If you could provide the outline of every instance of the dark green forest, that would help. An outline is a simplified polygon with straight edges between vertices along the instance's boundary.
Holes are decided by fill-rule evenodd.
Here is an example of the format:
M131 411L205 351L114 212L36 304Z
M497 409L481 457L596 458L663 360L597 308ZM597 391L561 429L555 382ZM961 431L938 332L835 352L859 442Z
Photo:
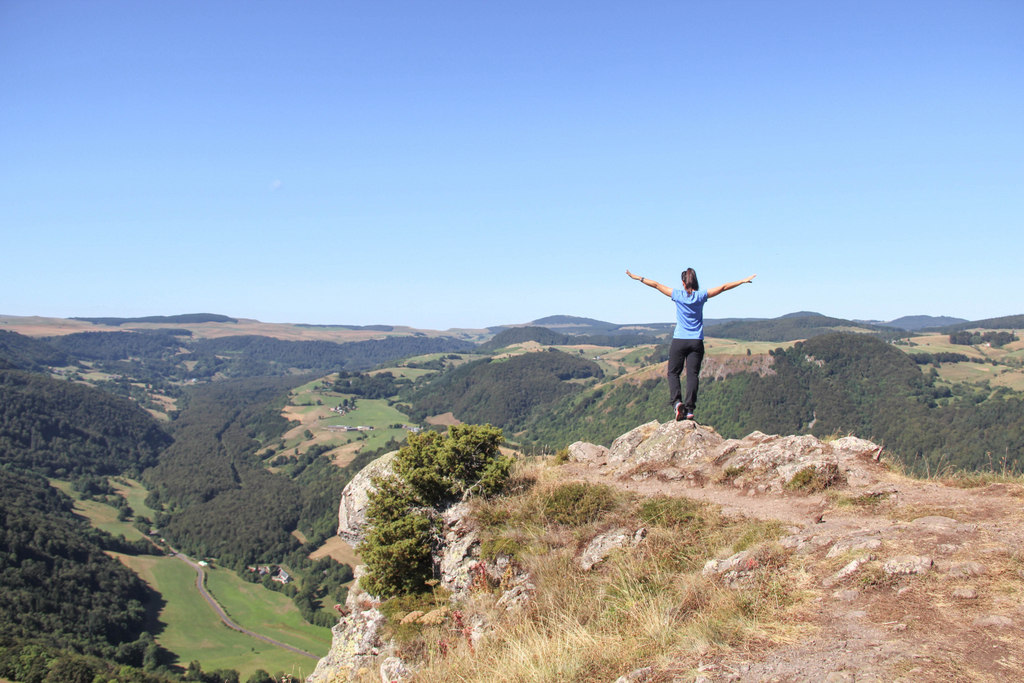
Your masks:
M110 395L90 387L52 378L41 374L7 370L0 372L0 465L65 478L83 474L117 475L127 473L137 476L144 469L156 464L158 455L172 440L143 409L133 402Z
M492 352L512 345L530 341L535 341L545 346L560 345L581 345L585 344L620 348L661 342L657 336L632 333L579 335L558 333L544 327L526 326L506 329L478 347L478 352Z
M705 331L710 336L748 341L766 341L781 342L808 338L836 332L837 328L869 330L885 338L896 338L907 334L900 330L829 317L815 313L807 314L791 314L768 320L739 320L707 325Z
M47 371L48 367L58 367L66 365L70 362L68 356L47 342L6 330L0 330L0 370L7 369L16 369L43 372Z
M551 406L559 399L582 390L584 385L569 380L597 379L604 375L597 363L555 350L524 354L501 360L483 359L457 367L438 376L425 385L420 385L404 398L411 406L409 414L413 420L420 421L427 416L452 411L464 422L495 425L511 431L522 428L533 412Z
M924 475L946 469L995 469L1024 470L1024 398L1008 389L987 390L936 385L935 375L922 373L914 359L871 335L841 333L821 336L772 353L774 374L763 377L745 372L720 380L702 380L696 418L730 438L739 438L756 430L780 434L812 433L818 436L849 433L881 443L913 472ZM538 448L554 449L580 439L607 445L620 434L649 420L669 420L667 384L663 378L639 384L623 382L580 393L533 417L527 426L528 441Z
M145 604L157 598L137 576L103 551L110 550L135 554L151 545L127 544L93 528L72 512L72 501L41 477L0 469L0 572L4 583L0 596L0 638L11 643L43 642L48 646L77 653L94 655L135 666L157 666L159 653L148 634L143 635L146 622Z
M86 361L96 369L123 376L128 380L156 385L163 391L173 391L172 382L280 375L308 372L324 374L344 369L355 371L371 369L379 364L414 355L473 351L477 347L472 343L450 337L401 336L342 343L323 341L290 341L255 335L240 335L209 339L192 339L188 330L170 329L136 331L102 331L77 333L36 340L6 331L0 334L0 367L44 371L48 367L63 367Z
M152 316L129 318L107 317L79 317L70 319L85 321L100 325L119 326L124 324L143 323L170 324L197 324L214 322L215 323L235 323L239 321L228 316L217 314L199 313L197 314L186 314L167 316Z

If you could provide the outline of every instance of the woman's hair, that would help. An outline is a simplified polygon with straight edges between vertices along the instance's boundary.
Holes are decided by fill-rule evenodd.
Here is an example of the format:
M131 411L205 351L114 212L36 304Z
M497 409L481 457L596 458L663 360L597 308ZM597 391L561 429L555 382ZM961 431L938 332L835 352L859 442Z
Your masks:
M692 268L687 268L681 275L682 281L685 288L690 291L697 291L699 288L698 279L695 270Z

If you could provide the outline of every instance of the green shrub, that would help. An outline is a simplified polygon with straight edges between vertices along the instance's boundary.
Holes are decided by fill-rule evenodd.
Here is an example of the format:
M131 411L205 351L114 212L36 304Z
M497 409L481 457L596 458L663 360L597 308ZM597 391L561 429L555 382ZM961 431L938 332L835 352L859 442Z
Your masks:
M383 479L376 482L377 490L371 493L367 511L368 529L365 539L359 546L359 551L368 570L361 580L361 586L372 594L385 597L399 594L419 592L425 589L427 581L434 577L431 551L435 530L433 521L428 515L417 509L405 483L394 479Z
M476 494L487 496L500 493L510 474L513 460L501 454L499 448L503 440L502 430L488 425L458 425L450 427L446 435L431 431L409 437L408 444L399 451L394 462L394 471L410 488L421 503L432 507L445 506L470 491Z
M499 447L503 440L502 430L489 426L462 425L451 427L445 436L432 431L410 437L408 444L399 451L393 463L395 477L375 478L367 509L368 532L358 549L367 568L360 585L370 593L385 598L424 591L434 575L432 552L438 532L435 523L439 512L469 494L492 495L501 491L509 477L513 460L501 454Z

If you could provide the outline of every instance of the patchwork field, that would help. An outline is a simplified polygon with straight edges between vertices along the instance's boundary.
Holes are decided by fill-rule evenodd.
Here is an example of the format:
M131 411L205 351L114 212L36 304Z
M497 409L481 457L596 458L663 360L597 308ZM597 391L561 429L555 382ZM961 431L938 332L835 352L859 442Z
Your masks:
M343 467L362 449L375 449L394 439L401 442L409 432L403 428L393 426L407 423L408 417L382 399L367 399L347 394L340 394L329 390L334 376L327 376L294 389L281 415L294 422L294 426L285 433L282 440L283 446L277 451L284 455L302 454L314 445L323 444L332 448L326 455ZM333 411L347 399L356 399L356 407L342 414ZM361 426L373 428L365 431L347 431L341 428L353 428Z

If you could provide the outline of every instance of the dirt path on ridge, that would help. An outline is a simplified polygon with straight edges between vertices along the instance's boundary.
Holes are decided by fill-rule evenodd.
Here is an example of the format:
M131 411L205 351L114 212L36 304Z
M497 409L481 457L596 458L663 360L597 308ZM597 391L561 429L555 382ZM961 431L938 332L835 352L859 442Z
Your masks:
M841 488L835 493L850 498L870 492L883 501L871 506L829 504L829 496L767 493L711 483L700 486L650 476L638 481L616 477L608 468L574 461L562 466L564 478L614 485L642 496L662 495L683 496L719 505L726 514L785 522L790 535L780 541L791 553L786 569L799 566L801 587L811 595L799 617L813 635L798 642L767 645L763 650L710 657L702 666L699 682L740 681L786 682L791 681L865 682L1024 681L1024 487L1016 484L996 484L968 489L906 478L878 465L869 486ZM913 573L889 575L881 570L887 562L905 562ZM839 574L857 558L865 564L845 577Z

